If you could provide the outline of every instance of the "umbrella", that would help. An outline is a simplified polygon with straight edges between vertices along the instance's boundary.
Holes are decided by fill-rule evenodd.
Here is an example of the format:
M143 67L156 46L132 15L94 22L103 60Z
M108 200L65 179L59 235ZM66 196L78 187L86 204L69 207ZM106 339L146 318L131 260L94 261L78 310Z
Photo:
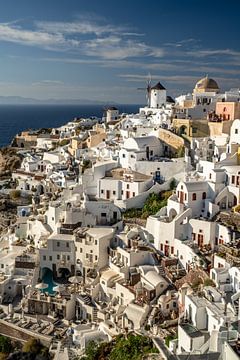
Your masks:
M53 287L53 291L58 292L59 292L65 289L66 288L62 285L57 285Z
M73 276L69 278L69 282L71 282L73 284L78 284L82 282L82 277L80 276L74 275L76 276Z
M47 284L43 282L39 283L34 287L37 289L43 290L47 288L48 288L48 284Z

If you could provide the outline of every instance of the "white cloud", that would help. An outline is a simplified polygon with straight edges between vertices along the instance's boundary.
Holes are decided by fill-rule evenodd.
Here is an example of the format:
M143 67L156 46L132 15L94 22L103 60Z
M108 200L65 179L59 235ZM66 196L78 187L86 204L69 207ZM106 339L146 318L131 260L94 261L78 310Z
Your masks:
M201 76L189 75L170 75L170 76L159 74L160 75L153 74L155 75L151 75L152 80L161 81L166 82L168 87L172 90L175 84L178 88L178 92L183 87L187 88L192 89L197 81L201 78ZM219 83L221 88L221 84L225 87L223 88L239 87L240 80L235 77L231 77L217 76L213 78ZM143 83L147 80L147 76L146 75L138 74L119 74L118 76L124 79L128 82L139 83L139 82Z
M186 52L188 53L186 54L196 57L206 57L220 55L236 56L240 57L240 52L230 49L196 49L198 50Z
M103 25L84 20L80 21L70 22L57 22L37 21L36 24L37 28L43 31L50 33L71 34L95 34L96 36L100 36L104 34L108 34L110 33L114 34L123 33L127 30L125 27L119 27L109 24L103 24ZM138 35L137 33L131 33L132 37Z
M143 35L136 32L132 32L126 27L121 27L110 24L99 24L88 21L62 22L51 22L43 21L33 23L34 29L27 29L13 23L4 23L0 24L0 41L7 41L25 45L41 47L50 50L70 50L83 55L96 58L114 60L145 56L162 57L164 53L162 48L153 47L135 39Z
M43 80L36 82L32 83L32 86L59 86L64 85L64 82L63 82L59 80L51 80L45 79L47 80Z

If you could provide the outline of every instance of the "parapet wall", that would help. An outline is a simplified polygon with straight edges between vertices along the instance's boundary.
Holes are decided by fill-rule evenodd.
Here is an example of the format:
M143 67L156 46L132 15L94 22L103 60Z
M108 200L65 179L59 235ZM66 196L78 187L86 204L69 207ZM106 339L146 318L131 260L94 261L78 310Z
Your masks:
M184 146L184 139L168 130L164 129L159 129L158 135L159 139L171 147L176 150Z

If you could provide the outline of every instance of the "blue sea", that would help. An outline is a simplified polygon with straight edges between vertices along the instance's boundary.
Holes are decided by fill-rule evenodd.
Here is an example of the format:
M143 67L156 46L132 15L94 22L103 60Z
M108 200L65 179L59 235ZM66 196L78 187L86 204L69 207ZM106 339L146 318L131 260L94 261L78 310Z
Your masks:
M104 105L0 105L0 147L8 145L16 134L27 129L33 129L57 127L60 126L76 117L88 117L93 116L102 117L104 109ZM140 105L117 105L121 113L125 112L128 113L137 113Z

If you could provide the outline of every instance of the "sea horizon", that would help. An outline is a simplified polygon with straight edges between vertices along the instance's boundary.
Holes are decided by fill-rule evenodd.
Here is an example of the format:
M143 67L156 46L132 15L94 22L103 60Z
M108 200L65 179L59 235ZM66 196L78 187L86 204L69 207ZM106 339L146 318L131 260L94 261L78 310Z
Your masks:
M89 117L91 116L102 117L104 109L107 105L101 105L99 104L95 105L89 104L85 105L69 104L0 104L0 148L6 146L10 145L11 142L15 135L25 130L30 129L36 130L42 128L51 128L58 127L69 121L73 120L76 117ZM141 105L135 104L113 104L119 109L120 113L136 113Z

